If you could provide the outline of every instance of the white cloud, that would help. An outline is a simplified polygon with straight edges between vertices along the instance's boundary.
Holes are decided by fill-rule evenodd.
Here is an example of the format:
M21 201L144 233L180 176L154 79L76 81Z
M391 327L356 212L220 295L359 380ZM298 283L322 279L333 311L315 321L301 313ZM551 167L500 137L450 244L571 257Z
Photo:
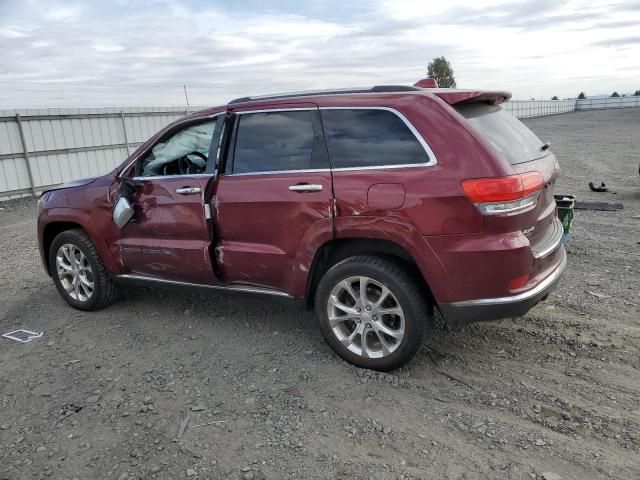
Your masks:
M24 32L17 28L8 27L2 28L0 26L0 37L9 38L23 38L27 36L28 35Z
M236 96L302 89L390 83L410 84L425 76L428 59L442 55L452 61L459 87L499 88L513 91L515 97L575 96L580 90L593 94L640 89L640 43L636 29L640 22L639 3L572 0L561 4L552 0L509 2L489 1L469 7L467 1L427 2L420 0L390 0L322 3L323 7L290 7L286 10L274 4L248 11L201 2L192 5L168 0L76 4L62 1L52 4L44 0L14 0L0 6L0 105L8 107L33 105L162 104L183 102L182 84L187 84L192 104L220 104Z
M69 5L54 3L45 10L44 19L55 21L60 20L69 20L74 19L80 16L82 12L82 7L79 5Z

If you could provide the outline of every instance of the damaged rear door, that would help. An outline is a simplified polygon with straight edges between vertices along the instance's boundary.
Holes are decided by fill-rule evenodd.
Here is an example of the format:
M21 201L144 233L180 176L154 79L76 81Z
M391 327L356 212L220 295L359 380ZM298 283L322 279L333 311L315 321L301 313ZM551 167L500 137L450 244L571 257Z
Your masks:
M224 172L217 179L214 201L218 245L216 249L217 264L225 284L243 284L264 287L300 296L300 287L304 295L305 282L315 250L314 245L333 238L333 195L331 171L317 106L309 103L296 103L271 109L256 110L245 107L230 110L232 126L230 143Z

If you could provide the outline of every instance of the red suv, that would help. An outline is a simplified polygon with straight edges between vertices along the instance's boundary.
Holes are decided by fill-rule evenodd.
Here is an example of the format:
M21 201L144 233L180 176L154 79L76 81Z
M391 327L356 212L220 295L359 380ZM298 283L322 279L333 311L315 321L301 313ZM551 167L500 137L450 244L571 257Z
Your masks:
M302 301L315 310L324 337L340 356L359 366L381 370L397 369L414 355L431 327L435 307L450 325L522 315L551 292L567 263L552 190L560 171L555 157L541 140L500 105L511 96L507 92L389 86L368 89L313 92L237 99L224 106L194 113L166 127L141 146L119 168L99 178L78 181L44 193L39 202L38 239L44 264L63 298L74 308L93 311L114 302L122 285L130 282L257 294Z

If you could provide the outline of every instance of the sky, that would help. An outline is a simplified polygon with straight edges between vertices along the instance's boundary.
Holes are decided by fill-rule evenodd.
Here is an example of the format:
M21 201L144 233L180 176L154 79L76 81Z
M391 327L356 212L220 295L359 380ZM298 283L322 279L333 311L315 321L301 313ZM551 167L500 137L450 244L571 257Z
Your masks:
M412 84L426 76L427 64L433 57L444 56L451 62L459 88L506 89L519 98L575 97L581 90L592 96L614 92L631 93L640 88L640 0L578 1L543 0L529 1L325 0L312 1L116 0L0 0L0 108L63 106L185 105L185 85L191 106L220 105L236 97L287 91L387 84Z

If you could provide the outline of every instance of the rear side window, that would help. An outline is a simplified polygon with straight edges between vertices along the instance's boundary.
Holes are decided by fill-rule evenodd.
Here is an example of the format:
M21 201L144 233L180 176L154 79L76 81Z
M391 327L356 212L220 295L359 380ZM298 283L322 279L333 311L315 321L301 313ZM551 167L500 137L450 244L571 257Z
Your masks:
M291 111L287 112L270 112L239 115L233 160L233 173L249 173L309 169L311 165L314 141L314 134L311 115L311 111Z
M473 127L477 131L497 149L501 156L512 164L518 164L534 160L548 155L549 151L542 151L543 142L527 127L513 115L499 106L484 104L468 104L455 106L456 111L464 116Z
M423 146L402 119L392 112L387 110L365 109L327 109L321 111L323 125L332 164L334 168L354 168L376 166L386 166L427 163L429 158Z

